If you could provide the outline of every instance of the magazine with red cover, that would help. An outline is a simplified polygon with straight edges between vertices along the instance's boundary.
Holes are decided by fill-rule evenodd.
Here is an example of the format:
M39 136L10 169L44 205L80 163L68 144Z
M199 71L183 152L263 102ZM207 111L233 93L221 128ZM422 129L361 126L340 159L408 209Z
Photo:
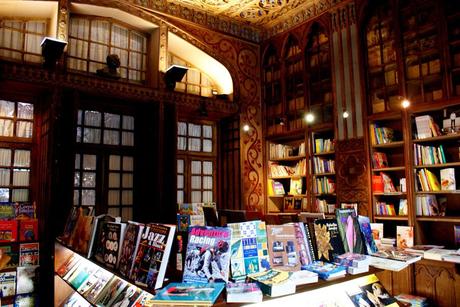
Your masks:
M224 281L227 282L229 274L231 229L227 227L214 227L196 226L194 227L189 227L189 237L184 268L183 278L183 282L207 283L211 281L220 282Z
M16 220L12 220L8 221L0 221L0 242L13 242L17 241L18 235L18 224Z
M36 243L26 243L20 244L19 253L19 266L31 266L38 265L39 263L39 244L38 242Z
M176 226L175 225L155 224L147 224L142 233L132 272L132 278L136 284L151 289L157 289L162 287L172 245Z
M30 241L34 241L38 240L38 220L36 219L25 219L19 221L19 226L20 224L19 231L19 237L21 242Z

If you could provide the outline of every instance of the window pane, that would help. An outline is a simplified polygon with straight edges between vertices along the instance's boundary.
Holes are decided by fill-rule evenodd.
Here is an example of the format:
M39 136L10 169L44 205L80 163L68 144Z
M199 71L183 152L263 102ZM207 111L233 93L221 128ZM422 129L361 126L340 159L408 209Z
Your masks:
M177 191L177 202L179 203L183 203L184 201L184 192L182 191Z
M80 196L79 190L74 190L73 204L75 205L79 205L79 194Z
M84 123L85 125L101 127L101 114L100 112L92 111L85 111L85 116Z
M77 127L76 132L76 142L79 143L82 141L82 129L81 127Z
M21 169L14 169L13 172L13 185L16 186L29 186L29 170Z
M207 125L203 125L203 137L208 138L212 138L212 126Z
M201 189L201 176L192 176L191 181L192 190L193 189Z
M203 142L203 152L212 152L212 141L207 139L204 139Z
M119 213L120 210L117 208L108 208L108 214L113 216L116 217L120 215L120 211Z
M25 119L33 119L33 113L34 107L33 109L33 104L19 102L18 105L18 118Z
M84 39L88 39L89 37L89 20L81 18L71 18L71 22L70 31L69 35L75 37L76 37Z
M122 183L122 187L125 188L129 188L133 187L133 175L131 174L123 174L122 179L123 177Z
M187 134L187 124L184 122L178 122L178 135L181 135L186 136Z
M122 208L122 220L125 221L132 220L133 218L133 213L132 215L133 208Z
M127 156L123 157L123 170L126 171L133 171L133 157L132 157Z
M10 182L10 169L0 169L0 186L9 186Z
M211 202L213 201L212 192L210 191L206 191L204 192L203 193L203 202Z
M86 170L96 170L96 155L85 155L87 154L83 155L83 169Z
M126 130L134 130L134 117L132 116L123 116L123 129Z
M28 150L16 150L14 154L14 166L19 167L29 167L30 165L30 151Z
M200 151L201 149L201 139L197 138L189 138L188 147L189 145L189 151Z
M189 132L188 130L188 135L191 136L200 137L201 135L201 125L197 125L190 123L188 125Z
M85 143L89 143L100 144L101 140L101 130L99 129L89 128L85 128L84 131L83 142Z
M12 151L9 149L2 149L4 148L0 149L0 166L10 166L11 164L11 155Z
M16 125L16 136L18 137L31 138L32 136L32 122L20 121L18 121Z
M112 170L120 170L120 156L116 155L110 155L109 160L109 169Z
M13 136L13 122L12 120L0 119L0 136L9 136L9 137Z
M112 25L112 33L111 42L113 46L122 47L120 48L128 49L129 33L129 32L126 28L118 26L119 25Z
M133 201L133 194L132 190L126 190L122 192L122 205L132 205Z
M199 203L202 202L201 199L201 193L202 195L201 191L192 191L192 195L191 199L192 198L191 202L195 203Z
M0 202L8 202L10 199L9 200L10 190L7 188L4 188L0 189Z
M182 173L180 174L184 173L184 160L180 159L178 159L177 162L177 173Z
M177 178L177 189L183 189L184 187L184 176L182 175L178 175Z
M203 161L203 174L213 175L212 174L213 166L213 163L209 161Z
M80 154L76 154L75 157L75 169L80 169L80 158L81 158Z
M207 176L203 177L203 189L210 190L214 189L213 188L213 181L211 176Z
M12 192L12 201L15 202L24 202L29 200L29 190L27 189L13 189Z
M80 177L80 172L75 172L74 175L74 185L75 187L79 187L80 185L81 178Z
M109 32L110 34L109 27L109 23L105 21L99 20L92 20L91 23L91 40L94 41L104 43L108 43L109 41Z
M77 125L81 125L83 124L82 119L82 110L78 110L77 119Z
M188 149L186 147L186 139L187 141L186 137L178 137L178 141L177 148L179 150L184 150Z
M119 188L120 186L120 175L117 173L110 173L109 176L109 188Z
M81 204L84 206L94 206L95 204L95 190L82 190L82 199Z
M82 183L83 187L95 187L96 185L96 173L92 172L83 172L83 179Z
M202 162L200 161L192 161L191 166L191 173L194 174L201 174L201 170Z
M3 117L11 117L11 119L14 115L15 103L13 102L2 100L0 100L0 116Z
M107 128L112 128L119 129L120 127L120 115L116 114L106 113L104 115L104 126Z
M134 133L130 132L122 132L122 145L127 146L133 146L134 144Z
M119 131L107 130L105 130L104 133L104 144L111 145L119 145Z
M109 206L118 205L120 204L120 198L119 200L120 195L119 190L109 190L108 197L108 204Z

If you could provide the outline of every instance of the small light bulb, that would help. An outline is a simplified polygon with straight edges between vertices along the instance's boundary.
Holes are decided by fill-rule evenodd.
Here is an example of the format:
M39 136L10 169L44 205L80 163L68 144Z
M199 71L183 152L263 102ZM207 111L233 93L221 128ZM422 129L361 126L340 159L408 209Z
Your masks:
M349 117L349 115L348 111L344 111L342 115L344 117L342 118L346 118L345 119Z
M248 132L250 130L250 126L248 124L244 124L246 125L243 125L243 130L244 132Z
M404 108L408 108L410 105L410 101L408 99L404 99L402 102L402 107Z
M311 113L307 113L304 118L307 123L312 123L314 120L314 115Z

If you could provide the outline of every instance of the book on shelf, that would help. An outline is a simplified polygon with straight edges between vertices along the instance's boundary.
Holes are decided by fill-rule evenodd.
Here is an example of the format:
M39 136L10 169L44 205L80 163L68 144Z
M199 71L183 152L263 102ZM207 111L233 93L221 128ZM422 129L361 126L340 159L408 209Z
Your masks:
M270 196L285 195L285 190L283 184L279 181L268 179L268 195Z
M183 282L207 283L211 281L228 281L230 260L231 229L227 227L204 227L197 226L193 227L189 227L189 233L183 277ZM216 266L220 270L215 270Z
M370 255L372 257L383 258L385 259L398 261L403 262L408 265L416 262L420 260L421 256L418 254L411 253L405 250L401 249L390 248L385 250L380 250L377 252ZM372 262L371 260L371 264L372 266Z
M118 307L124 306L128 306L135 302L136 298L137 299L141 292L141 290L136 287L137 286L131 284L127 284L111 303L110 307L111 306Z
M9 220L14 219L16 218L15 211L15 205L16 204L7 202L5 203L0 203L0 220Z
M436 176L432 172L427 169L422 169L417 172L417 176L420 184L421 190L426 192L429 191L439 191L441 190L441 186Z
M372 158L373 166L374 168L378 168L378 169L382 168L386 168L389 167L388 159L387 158L386 153L382 152L373 152Z
M76 223L69 240L67 244L73 248L77 252L85 254L88 252L89 244L91 237L92 233L92 229L94 221L94 216L92 215L92 211L87 214L86 215L82 209L78 215Z
M69 256L56 271L56 274L63 278L64 280L68 280L66 278L75 267L76 267L77 263L81 261L82 257L75 253L71 253Z
M150 223L145 226L142 232L136 256L133 265L131 277L135 282L135 284L152 289L157 289L162 287L165 274L173 242L176 225L171 225Z
M63 278L76 289L77 289L99 268L97 265L89 261L83 260L75 264L75 268L70 271L67 276Z
M314 233L314 224L313 222L305 223L307 222L302 222L304 226L305 236L307 241L307 245L309 253L308 254L311 259L311 261L316 261L317 259L317 252L316 239ZM324 218L324 215L321 217Z
M103 228L105 223L110 222L121 222L121 217L114 217L110 215L106 214L101 214L103 215L95 216L90 237L87 255L88 258L95 258L98 262L103 262L103 251L104 247L103 242ZM63 239L63 243L66 244L66 243ZM71 215L75 213L72 212Z
M360 215L359 217L358 215L358 221L363 238L366 248L368 254L371 254L377 252L378 250L376 243L375 243L371 227L371 225L369 217Z
M300 260L298 254L298 247L296 243L296 230L294 224L285 224L283 225L267 225L267 236L270 266L272 268L280 269L290 271L295 271L300 269Z
M370 133L372 146L373 145L387 144L393 142L394 142L394 131L392 128L386 127L381 127L376 123L370 125Z
M444 256L451 254L456 253L456 250L450 249L446 249L434 248L424 252L423 256L425 260L426 259L433 260L442 261Z
M460 263L460 250L455 251L457 252L446 254L448 255L443 255L442 258L443 261L455 263Z
M399 200L398 215L403 216L407 216L408 214L408 212L407 199L401 199Z
M250 222L230 223L227 225L232 231L230 246L231 246L230 263L230 267L232 278L235 280L244 280L248 274L251 274L270 269L266 227L265 222L261 221L248 221Z
M123 240L125 232L126 224L124 223L112 222L108 222L103 225L103 230L102 241L99 243L104 242L103 257L105 266L111 269L114 269L118 267L118 265L121 253L121 247Z
M390 203L382 202L376 202L375 206L376 210L375 213L378 215L391 216L395 216L396 214L395 207L394 209L394 204Z
M127 224L126 229L122 243L119 264L118 268L121 275L125 277L130 278L134 264L135 257L136 257L143 230L145 226L137 222L129 221Z
M340 205L341 209L353 209L355 210L355 214L358 215L358 203L343 203L343 201Z
M323 176L325 177L318 177L315 179L314 192L317 194L331 194L335 193L335 191L336 185L333 179Z
M306 270L302 270L298 271L292 272L290 279L296 286L301 285L307 284L314 283L318 282L318 274L314 272Z
M381 241L383 237L384 232L383 223L370 223L370 225L374 241L378 249L381 244Z
M446 168L440 170L441 188L441 190L445 190L450 191L448 190L455 191L456 189L455 168Z
M302 194L303 182L302 178L291 178L290 181L290 185L289 194L292 195L297 195Z
M179 203L178 206L178 212L179 214L196 215L204 215L203 207L203 203Z
M16 242L18 239L18 221L16 220L9 220L7 221L0 221L0 242L6 243L9 242Z
M392 193L396 192L393 182L390 176L387 174L383 172L381 172L380 175L382 177L383 187L383 192L386 193Z
M384 192L384 188L383 179L380 175L372 175L372 189L374 193L382 193Z
M294 146L281 144L277 144L271 143L269 147L269 155L270 159L279 159L286 158L294 156L304 156L305 154L305 142L301 142L298 146Z
M316 241L317 251L317 259L323 261L332 262L335 258L335 257L344 253L344 245L340 236L336 219L318 219L314 221L314 228Z
M77 290L77 292L86 298L86 300L93 304L94 304L104 288L113 276L113 274L101 268L98 268Z
M437 147L433 146L427 146L416 144L414 144L414 161L415 165L427 165L440 164L447 163L444 151L444 148L442 144Z
M416 216L444 216L447 204L447 197L440 197L438 200L435 195L416 195Z
M301 222L294 222L293 224L295 228L296 246L297 244L296 250L298 250L299 259L301 267L302 268L303 268L307 265L313 261L314 257L312 254L314 252L312 248L310 247L310 243L308 240L307 234L305 230L305 225Z
M356 214L354 209L337 209L336 212L336 217L338 225L340 236L342 240L344 247L344 252L352 252L362 254L365 252L365 249L361 234L359 225Z
M269 270L247 276L253 281L257 283L263 293L269 296L274 297L291 294L295 293L296 289L296 285L291 279L293 272L281 271L274 269Z
M18 246L15 244L10 244L12 245L8 245L0 246L0 270L15 268L20 265L19 264L19 253Z
M69 306L88 307L89 307L93 306L84 298L77 292L72 292L64 301L60 306L60 307Z
M406 193L407 191L406 182L406 178L400 178L399 181L399 189L402 193Z
M15 204L14 202L15 213L15 217L17 220L30 219L36 219L36 204L35 202L29 203L22 203L16 202Z
M334 173L335 171L335 162L334 160L324 159L319 157L315 157L313 158L314 166L314 170L315 174L326 173Z
M12 271L8 271L0 272L0 287L2 291L2 297L12 296L15 295L16 289L16 270Z
M107 284L102 291L97 299L95 304L97 307L112 306L113 302L124 289L128 284L127 282L120 278L116 276L113 276L113 277Z
M438 125L434 122L433 118L429 115L425 115L421 116L417 116L415 117L415 121L417 133L417 139L421 139L439 136L441 135L441 132Z
M38 234L38 220L36 219L22 219L24 220L19 220L19 239L21 242L30 241L36 241L39 239Z
M347 273L353 275L361 274L369 271L369 265L365 266L359 267L350 267L352 266L347 267Z
M262 302L263 294L259 287L256 283L235 283L229 282L226 286L226 294L227 292L226 301L228 303L258 303Z
M315 138L315 152L316 154L334 151L334 141L331 139L329 139Z
M414 246L414 231L413 226L403 226L397 225L399 226L396 226L397 239L396 243L398 248L404 249L410 247Z
M330 213L335 214L336 205L333 203L328 203L328 201L323 199L316 198L315 201L315 211L321 213Z
M319 278L324 279L322 280L327 280L335 278L342 277L346 275L346 267L341 265L339 265L332 263L320 261L316 261L307 266L306 270L311 271L318 274Z

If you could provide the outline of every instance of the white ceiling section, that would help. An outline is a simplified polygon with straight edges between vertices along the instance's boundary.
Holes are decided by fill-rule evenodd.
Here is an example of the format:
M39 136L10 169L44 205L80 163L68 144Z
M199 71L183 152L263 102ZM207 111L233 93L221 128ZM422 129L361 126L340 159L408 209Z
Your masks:
M174 54L193 65L195 67L199 69L209 76L215 83L218 88L218 93L229 95L233 93L233 82L229 71L219 62L201 50L173 33L169 33L168 38L168 47L170 52Z

